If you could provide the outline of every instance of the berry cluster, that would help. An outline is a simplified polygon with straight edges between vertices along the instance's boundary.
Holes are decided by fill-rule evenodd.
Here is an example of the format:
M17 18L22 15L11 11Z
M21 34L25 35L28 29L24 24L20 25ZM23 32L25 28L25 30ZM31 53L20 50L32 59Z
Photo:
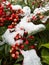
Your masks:
M5 13L3 9L4 9L2 5L0 3L0 26L3 26L4 25L5 17Z
M42 13L38 12L36 17L34 14L32 17L32 21L35 21L40 20L44 18L44 15Z
M19 53L20 55L19 51L19 47L18 49L19 45L17 44L12 46L10 51L12 58L16 59L19 58Z
M13 10L10 3L7 5L4 3L0 3L0 26L4 26L5 22L6 24L8 20L9 21L10 25L7 27L11 29L12 28L18 23L21 17L20 14L24 13L23 12L21 9L15 10Z
M28 39L23 37L22 39L22 36L18 35L20 34L17 34L14 39L16 40L21 39L23 40L23 43L20 44L16 43L16 44L11 46L10 55L11 53L12 58L16 59L19 58L20 54L21 56L21 51L19 50L24 50L26 45L27 47L28 45L28 49L35 49L35 45L30 45L29 47L29 43L30 43ZM34 39L34 35L33 37L32 35L28 37L29 39L33 40Z

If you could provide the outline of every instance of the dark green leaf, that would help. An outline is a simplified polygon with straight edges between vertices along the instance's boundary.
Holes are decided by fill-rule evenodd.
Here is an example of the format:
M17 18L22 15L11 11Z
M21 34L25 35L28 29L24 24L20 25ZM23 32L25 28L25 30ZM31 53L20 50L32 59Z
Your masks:
M20 64L13 64L16 65L22 65Z
M23 56L21 55L16 61L15 63L17 63L23 60Z
M49 65L49 56L42 56L43 62Z
M49 50L49 43L45 43L47 44L41 44L41 47L40 45L39 49L43 47L48 48Z
M44 47L41 51L41 54L42 62L48 64L49 65L49 50L45 48Z
M1 65L2 59L0 59L0 65Z

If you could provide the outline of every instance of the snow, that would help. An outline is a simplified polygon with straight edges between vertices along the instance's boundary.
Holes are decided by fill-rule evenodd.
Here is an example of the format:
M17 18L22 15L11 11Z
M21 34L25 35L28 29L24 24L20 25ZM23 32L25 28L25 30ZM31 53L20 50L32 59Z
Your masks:
M22 44L23 42L23 40L21 39L18 40L14 43Z
M29 17L25 16L27 17L25 17L22 19L21 20L19 24L18 23L20 29L21 27L25 29L28 33L28 34L33 32L33 34L38 33L36 32L40 32L40 31L45 29L45 26L42 24L36 25L31 22L27 22ZM16 27L17 29L17 26Z
M24 9L22 9L24 13L25 17L27 15L30 15L31 11L30 7L26 6L24 7L22 8Z
M42 23L46 23L46 22L49 18L49 16L46 16L42 19L41 20Z
M49 10L49 1L45 6L45 7L36 8L33 13L34 13L35 16L38 12L43 13L44 13ZM42 19L41 20L42 23L46 23L46 22L49 17L49 16L46 16Z
M25 4L27 4L27 0L24 0Z
M36 49L31 49L33 50L26 50L28 51L21 50L22 55L24 56L23 65L42 65L40 61L40 59L37 54L35 50Z
M35 34L38 32L45 30L46 27L44 26L46 25L40 24L35 25L30 19L33 17L31 16L37 16L35 15L39 12L43 13L47 11L48 9L49 11L49 2L46 6L45 4L45 7L36 8L32 14L31 11L30 7L26 6L22 8L20 5L11 5L12 9L15 10L21 9L24 13L23 16L24 14L24 16L21 20L15 27L13 32L9 32L11 31L10 30L12 31L14 29L8 29L6 31L2 36L3 42L0 41L0 45L4 44L4 42L10 44L8 45L13 45L17 43L19 44L23 44L23 40L21 39L16 40L14 39L17 34L20 34L23 38L24 32L27 31L29 35L30 33ZM26 50L28 51L20 50L23 56L24 56L23 65L42 65L40 61L40 59L37 54L35 50L36 49L31 49L33 50ZM41 18L42 23L45 23L49 17L49 16L45 16L42 20ZM7 0L6 2L2 2L5 3L7 6L9 3ZM28 0L24 0L26 1ZM29 19L29 23L28 21ZM43 1L44 0L42 0L42 1ZM27 4L27 3L26 2L26 4ZM22 28L24 29L21 29ZM25 31L24 31L24 30L25 30Z
M24 42L22 41L24 40L19 39L21 40L16 40L15 42L14 38L19 32L21 36L22 34L22 32L20 31L15 32L17 31L15 31L11 33L8 28L6 31L2 36L3 40L7 43L11 45L13 45L17 43L19 44Z
M21 9L23 8L19 5L11 5L12 9L15 10Z
M15 27L15 31L11 33L9 30L11 29L7 29L6 31L2 36L3 40L5 40L5 42L10 44L11 45L18 43L21 44L19 43L23 43L23 40L20 39L15 41L14 38L18 33L23 37L24 33L24 30L28 32L28 34L33 33L31 34L36 34L36 33L41 31L44 30L46 29L44 28L46 28L44 24L39 24L35 25L30 19L33 17L31 16L37 16L35 15L39 12L41 12L41 13L46 11L49 10L49 3L45 5L45 7L36 8L32 14L31 11L30 7L26 6L22 8L20 5L12 5L12 8L15 10L22 9L24 13L24 16L21 20ZM45 16L42 20L41 18L41 22L44 23L46 22L49 17L49 16ZM27 21L30 20L30 22ZM20 29L23 28L23 30Z
M3 45L4 43L4 41L0 41L0 45Z
M49 10L49 1L45 6L45 7L36 8L33 13L36 15L38 12L44 13Z
M28 32L28 34L33 33L34 34L41 31L45 29L45 26L42 24L40 24L36 25L31 22L27 22L29 21L27 20L31 18L29 16L25 16L25 17L21 19L20 23L15 26L15 31L11 33L9 28L8 30L7 28L7 30L2 36L3 39L4 37L5 42L10 44L11 45L16 44L16 42L19 44L24 42L21 40L16 40L15 42L14 37L18 34L20 34L23 38L24 32L24 30ZM21 28L25 29L23 30L19 29Z
M5 1L4 0L3 4L9 5L10 3L11 2Z

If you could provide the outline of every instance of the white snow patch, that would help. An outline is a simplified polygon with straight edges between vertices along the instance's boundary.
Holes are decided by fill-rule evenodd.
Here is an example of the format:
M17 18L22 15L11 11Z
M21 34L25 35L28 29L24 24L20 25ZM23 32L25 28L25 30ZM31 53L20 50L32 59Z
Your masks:
M42 65L40 61L40 59L37 54L35 50L33 49L31 50L26 50L28 51L21 50L22 55L24 56L23 65Z
M11 5L11 6L13 10L18 10L23 8L19 5Z
M24 13L25 17L26 16L30 15L31 11L30 7L26 6L24 7L22 8L24 9L22 9Z

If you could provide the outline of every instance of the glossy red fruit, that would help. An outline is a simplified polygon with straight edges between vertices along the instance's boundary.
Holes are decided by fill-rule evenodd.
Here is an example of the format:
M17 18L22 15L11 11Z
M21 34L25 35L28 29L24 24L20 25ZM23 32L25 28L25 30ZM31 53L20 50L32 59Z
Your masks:
M14 22L17 22L18 20L19 19L14 19Z
M14 28L13 25L9 25L8 28L10 29Z
M2 23L0 23L1 28L4 24Z
M36 4L34 3L36 2L32 2L32 5Z
M11 54L12 57L15 58L15 54Z
M29 43L28 39L27 41L26 39L25 44L28 45Z
M28 34L28 32L26 30L24 33L25 38Z
M2 16L3 10L0 10L0 16Z
M19 36L15 35L17 36L13 39L18 40L19 38Z
M32 16L32 20L37 20L37 17L36 16Z
M15 49L15 45L10 46L14 49Z
M45 17L42 15L41 14L40 19L43 19Z
M20 49L24 49L24 45L22 45L21 44Z
M29 47L32 49L35 49L35 46L33 45Z
M34 39L34 36L29 36L30 39Z
M19 58L19 55L16 57Z
M17 43L16 42L15 46L19 47L19 44Z
M17 55L19 55L19 52L17 51L14 53Z

